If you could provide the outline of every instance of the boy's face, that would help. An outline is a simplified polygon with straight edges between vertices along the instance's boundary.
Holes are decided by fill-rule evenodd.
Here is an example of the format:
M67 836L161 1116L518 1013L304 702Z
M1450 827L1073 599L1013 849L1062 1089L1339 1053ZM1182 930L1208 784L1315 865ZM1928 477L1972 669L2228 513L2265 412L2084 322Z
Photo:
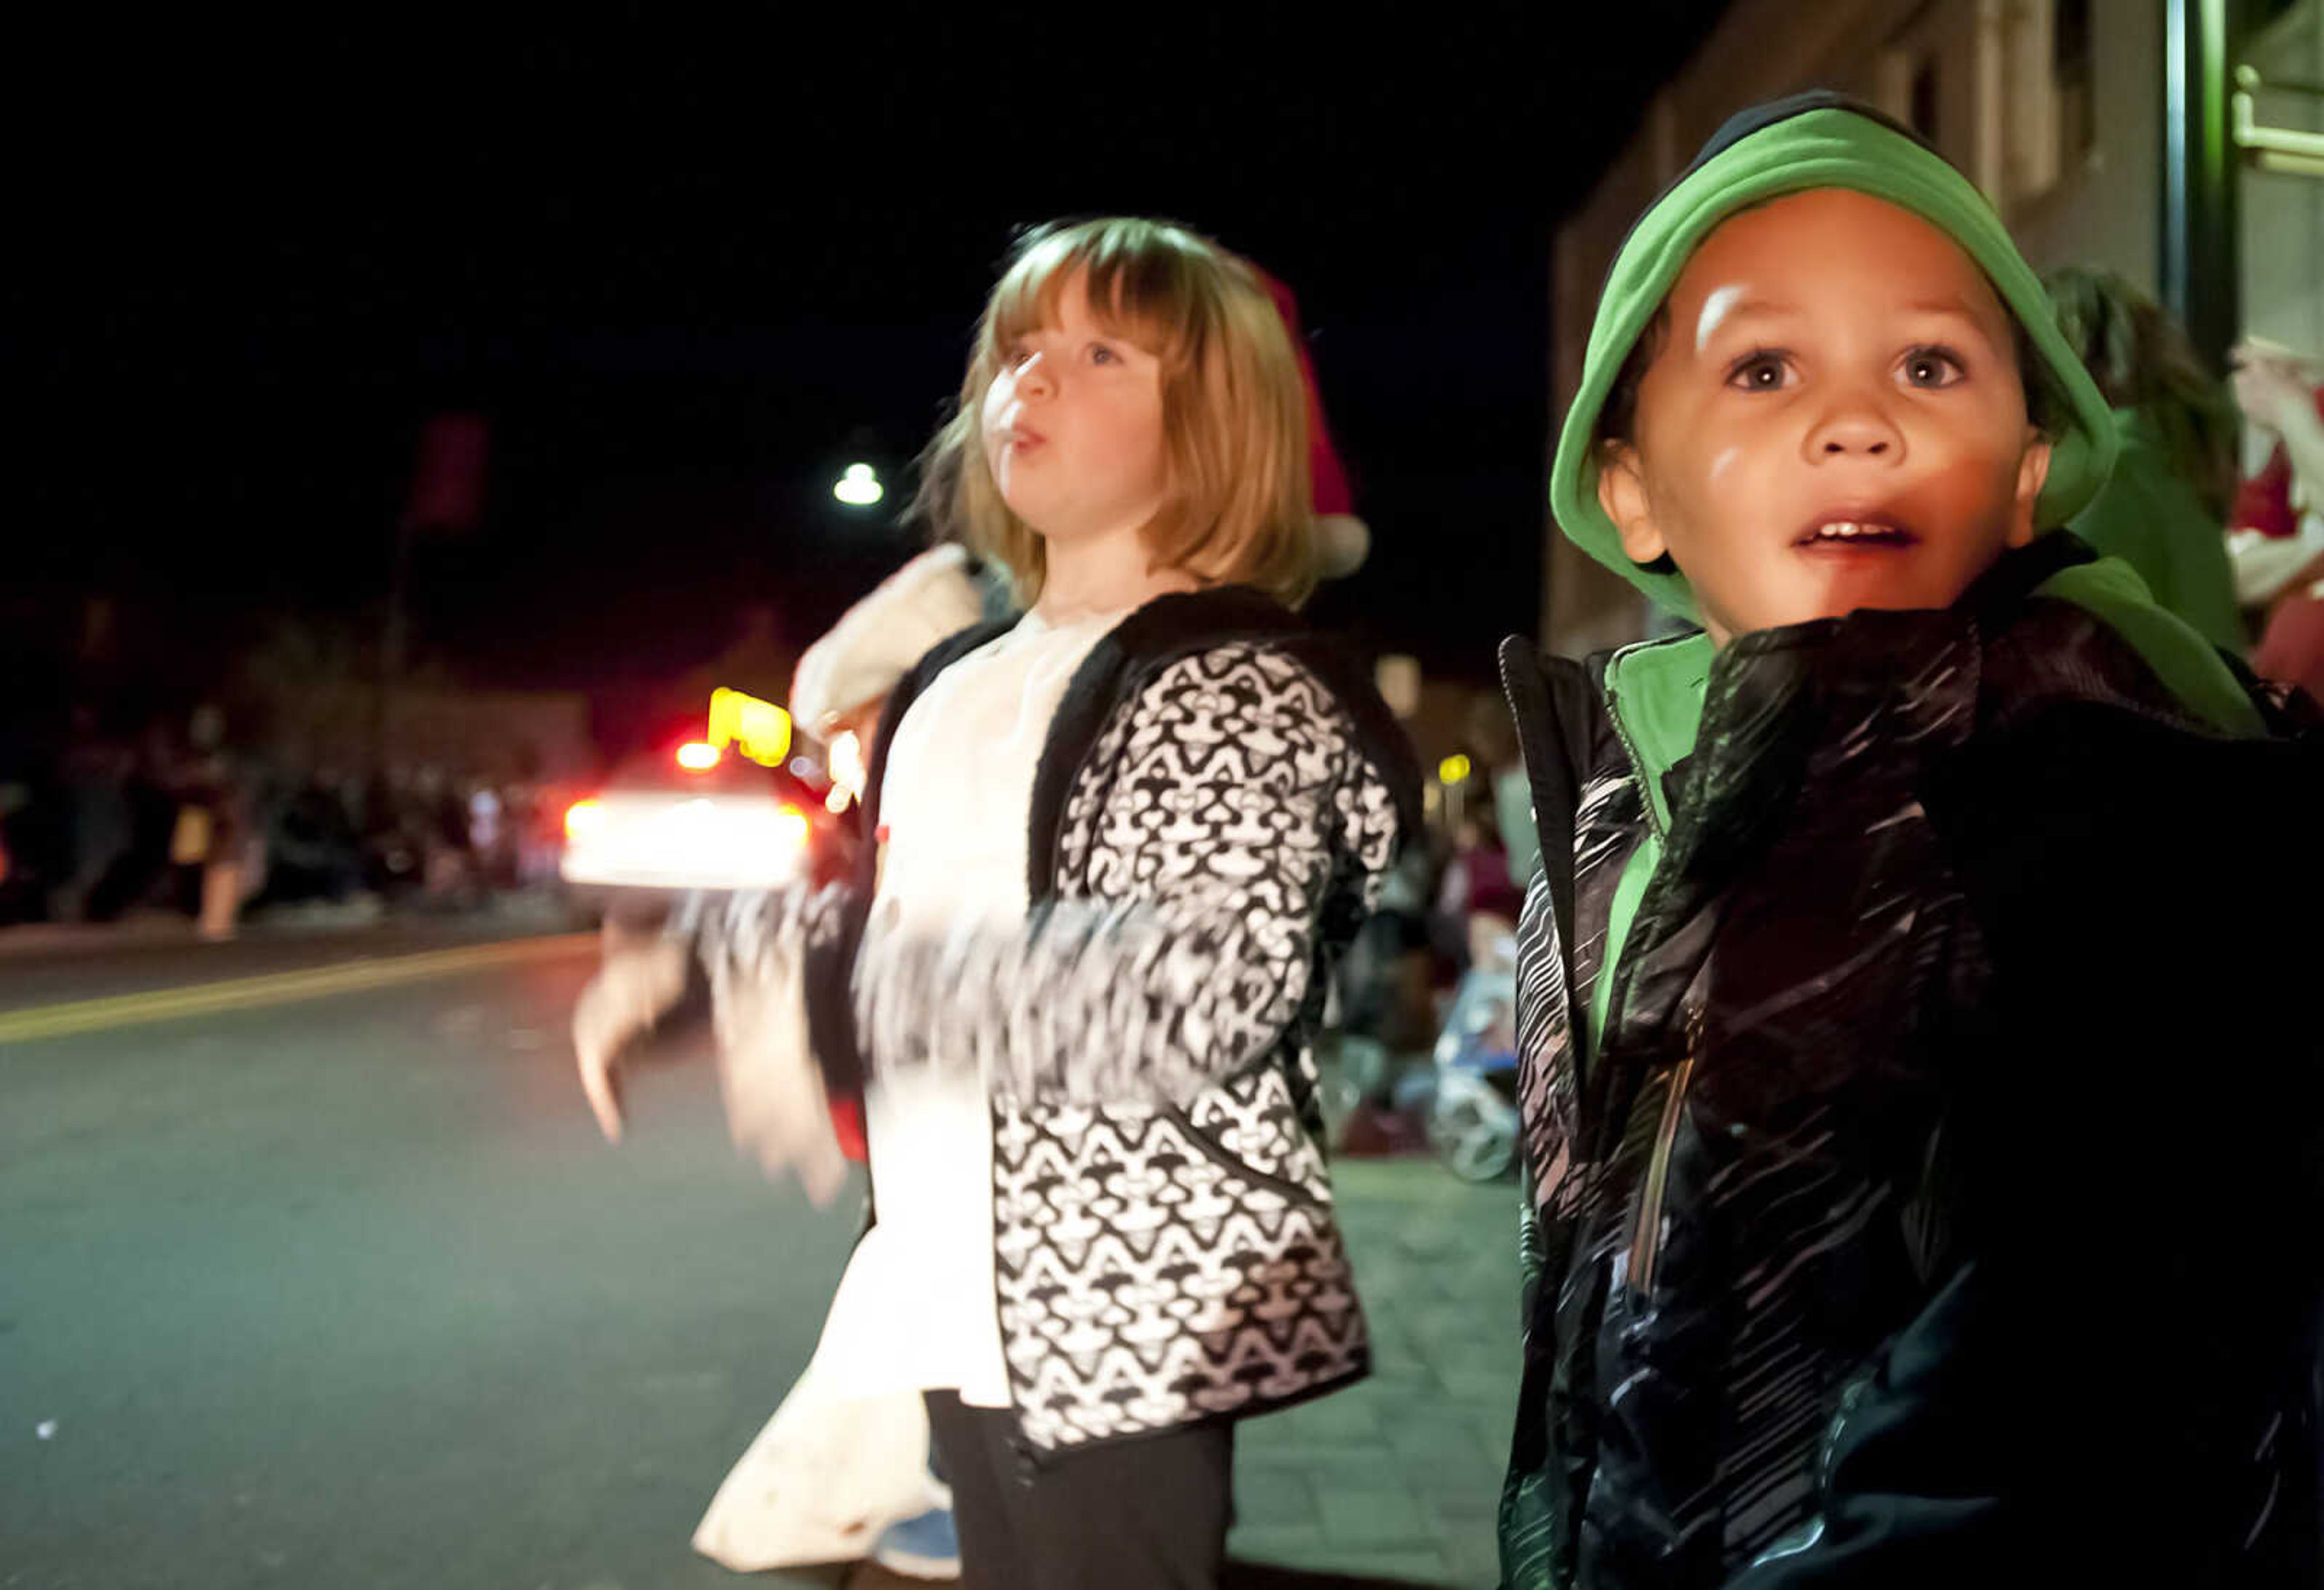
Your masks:
M1981 271L1953 240L1911 212L1851 190L1817 189L1785 197L1727 219L1698 248L1666 299L1667 332L1639 387L1634 444L1612 447L1600 476L1600 496L1631 559L1646 564L1667 553L1687 577L1712 639L1868 609L1948 606L2006 549L2029 541L2050 448L2028 421L2008 314Z

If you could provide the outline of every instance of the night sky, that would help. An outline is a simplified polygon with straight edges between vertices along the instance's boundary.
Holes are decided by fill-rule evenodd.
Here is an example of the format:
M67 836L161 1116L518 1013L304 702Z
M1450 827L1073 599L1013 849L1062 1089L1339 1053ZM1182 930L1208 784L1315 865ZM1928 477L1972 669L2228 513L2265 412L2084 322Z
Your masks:
M664 7L624 25L549 12L537 30L408 11L234 33L203 22L171 35L98 24L15 51L33 92L20 105L6 341L25 405L8 543L17 619L101 589L196 668L281 613L355 629L376 618L418 424L438 409L480 409L494 427L488 512L477 533L425 546L414 577L421 653L474 683L602 687L701 664L762 603L800 645L913 547L911 532L834 503L828 485L849 457L872 458L895 486L955 389L970 326L1015 227L1065 213L1155 212L1190 223L1256 258L1297 290L1332 422L1376 538L1371 563L1315 603L1321 620L1482 681L1497 638L1536 620L1548 400L1548 242L1554 221L1629 133L1646 91L1682 59L1719 6L1709 0L1636 0L1586 25L1554 5L1070 9L1037 26L979 6Z

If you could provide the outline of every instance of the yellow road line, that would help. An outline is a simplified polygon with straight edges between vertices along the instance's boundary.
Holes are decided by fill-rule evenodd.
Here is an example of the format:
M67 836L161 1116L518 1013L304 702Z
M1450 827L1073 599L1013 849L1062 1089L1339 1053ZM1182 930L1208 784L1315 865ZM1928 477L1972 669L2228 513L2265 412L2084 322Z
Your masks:
M596 934L576 933L530 938L418 953L385 959L367 958L318 968L34 1007L0 1014L0 1045L383 988L487 967L567 958L597 947Z

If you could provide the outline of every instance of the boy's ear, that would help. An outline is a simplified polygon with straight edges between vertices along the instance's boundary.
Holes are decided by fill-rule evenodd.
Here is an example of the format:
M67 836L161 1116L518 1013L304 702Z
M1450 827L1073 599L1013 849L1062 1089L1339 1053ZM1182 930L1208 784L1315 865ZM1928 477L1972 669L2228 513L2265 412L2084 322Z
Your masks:
M1625 554L1632 562L1646 565L1667 555L1668 546L1653 516L1637 448L1628 443L1610 443L1602 449L1597 488L1601 507L1615 525Z
M2029 427L2026 444L2021 458L2013 505L2013 516L2006 544L2011 547L2024 547L2031 542L2035 529L2034 519L2039 497L2045 485L2052 459L2052 445L2049 437L2036 427Z

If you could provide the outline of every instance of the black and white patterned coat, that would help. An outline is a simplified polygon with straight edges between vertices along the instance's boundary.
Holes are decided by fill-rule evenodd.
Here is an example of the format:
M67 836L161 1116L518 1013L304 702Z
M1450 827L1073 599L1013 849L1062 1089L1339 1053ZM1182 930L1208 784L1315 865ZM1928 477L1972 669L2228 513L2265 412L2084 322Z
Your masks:
M816 1055L835 1097L860 1091L865 1076L919 1065L982 1065L991 1080L997 1306L1012 1399L1028 1447L1047 1453L1265 1411L1352 1382L1368 1367L1368 1344L1319 1144L1314 1045L1331 967L1372 905L1402 837L1418 825L1418 779L1402 734L1374 691L1277 604L1248 590L1227 589L1150 602L1100 643L1074 677L1049 731L1028 813L1028 918L1019 927L962 933L944 943L891 936L863 907L874 896L871 858L853 887L822 896L807 909L808 1023ZM890 695L863 820L874 831L888 737L928 680L1006 627L971 630L933 651Z

